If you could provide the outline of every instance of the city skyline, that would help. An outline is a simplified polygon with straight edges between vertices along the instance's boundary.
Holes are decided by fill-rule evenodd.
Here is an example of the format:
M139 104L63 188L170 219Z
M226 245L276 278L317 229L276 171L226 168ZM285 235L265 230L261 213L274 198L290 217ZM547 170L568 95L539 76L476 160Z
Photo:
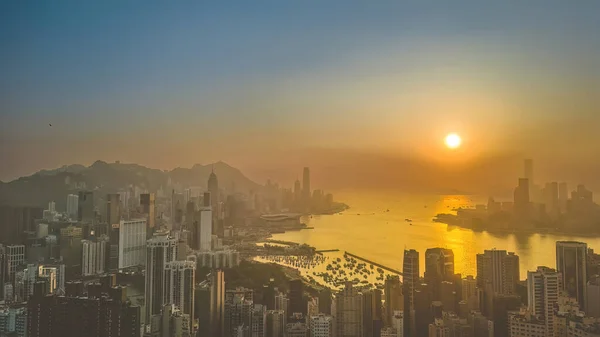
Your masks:
M221 5L193 4L174 6L156 2L142 6L62 2L38 12L29 4L5 4L3 13L1 42L7 47L0 60L5 75L0 81L3 108L1 113L0 180L4 181L68 163L89 164L96 160L133 162L164 169L223 159L259 180L294 175L292 167L308 165L316 172L332 167L323 180L347 179L370 169L376 172L365 185L377 188L400 171L440 186L445 180L456 179L456 188L480 184L507 168L516 157L535 157L547 171L569 176L561 180L592 180L600 165L594 154L597 96L600 46L595 38L599 23L591 13L598 12L598 3L583 0L575 6L556 1L541 6L508 2L489 6L469 0L463 0L454 8L417 4L380 3L369 6L355 2L330 2L316 7L302 3ZM443 147L444 137L454 131L463 138L463 148L451 152ZM351 168L347 176L336 178L341 168L360 161L368 158L368 165ZM122 137L128 137L127 146L120 146ZM157 130L161 137L149 137ZM107 129L114 137L105 137Z

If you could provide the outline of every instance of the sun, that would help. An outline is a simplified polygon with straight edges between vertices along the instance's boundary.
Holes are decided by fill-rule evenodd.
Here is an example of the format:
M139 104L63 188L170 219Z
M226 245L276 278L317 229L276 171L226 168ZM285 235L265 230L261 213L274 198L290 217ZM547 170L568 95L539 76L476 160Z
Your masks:
M459 147L460 147L462 141L460 136L458 134L454 133L451 133L446 136L445 141L446 146L451 149L455 149Z

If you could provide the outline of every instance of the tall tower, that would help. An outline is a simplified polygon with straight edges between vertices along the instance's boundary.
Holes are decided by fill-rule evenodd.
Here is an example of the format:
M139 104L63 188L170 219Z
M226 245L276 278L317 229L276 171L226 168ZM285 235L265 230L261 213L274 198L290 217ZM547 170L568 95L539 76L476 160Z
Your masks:
M165 269L165 303L176 305L183 313L189 315L192 319L194 316L194 301L195 275L196 265L194 261L171 261L166 264Z
M308 167L304 167L303 172L302 192L303 200L303 206L305 211L309 211L310 209L311 188L310 181L310 170Z
M213 167L213 169L209 176L207 186L211 196L211 205L216 212L217 208L219 201L219 189L218 180Z
M477 254L477 286L485 290L486 284L490 284L494 294L511 295L515 295L515 286L520 277L519 272L519 257L512 252L508 253L504 250L487 250L482 254Z
M106 222L110 228L115 224L119 224L121 217L121 207L120 194L108 194L106 198L107 202L106 203Z
M201 251L209 251L211 250L213 227L213 209L211 205L212 201L212 193L206 192L204 195L204 207L200 208L198 213L199 217L198 222L195 224L199 227L196 231L198 236L195 241L198 243L198 249Z
M78 213L78 199L79 199L78 195L73 194L69 194L67 197L67 213L71 219L77 219Z
M307 304L304 300L303 296L304 292L303 283L301 279L296 279L289 282L290 289L289 294L289 305L290 315L297 313L301 313L305 315L307 308Z
M384 284L385 308L385 321L387 325L391 324L395 311L403 311L404 305L404 301L402 293L402 289L399 277L396 275L387 277Z
M146 312L145 314L146 322L150 322L151 317L160 313L164 303L165 295L165 274L166 265L176 259L177 240L168 236L164 233L157 233L152 238L147 241L147 256L145 282L145 300Z
M210 298L210 317L211 337L224 337L225 296L225 283L224 272L221 270L213 270L208 277L210 284L211 293Z
M424 272L425 283L429 284L433 288L434 300L440 300L441 298L440 294L441 284L444 281L452 281L454 276L454 255L452 249L438 248L431 248L426 250L425 257L425 274Z
M89 191L80 191L78 197L78 219L79 221L92 223L95 219L94 206L94 201L93 192Z
M403 278L404 284L403 283L404 293L404 337L416 337L417 334L415 316L415 300L414 302L416 288L419 282L419 253L415 250L404 250L403 272L404 274Z
M586 311L587 285L587 244L582 242L564 241L558 241L556 244L556 256L557 270L562 276L560 285L562 290L566 290L570 297L576 298L581 307Z
M554 305L558 302L559 290L560 274L553 269L545 267L538 267L537 271L533 272L528 272L527 283L527 289L529 310L533 316L544 321L545 328L545 336L554 336Z
M362 304L362 299L361 295L356 288L353 287L351 282L346 282L345 287L336 296L335 302L336 304L336 315L337 337L361 337L363 332L362 323Z
M155 228L155 193L145 193L140 195L140 204L142 207L142 211L147 215L147 219L148 235L152 234Z

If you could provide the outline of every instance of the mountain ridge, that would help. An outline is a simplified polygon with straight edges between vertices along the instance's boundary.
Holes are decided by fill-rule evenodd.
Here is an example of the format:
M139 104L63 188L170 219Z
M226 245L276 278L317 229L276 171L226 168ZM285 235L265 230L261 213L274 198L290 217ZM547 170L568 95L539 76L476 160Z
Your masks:
M58 168L41 170L31 175L18 178L14 180L0 184L0 204L11 204L44 206L51 201L55 201L59 210L65 207L67 195L71 193L75 194L80 190L91 190L101 198L108 193L114 193L134 186L150 192L156 192L161 189L165 193L170 193L170 189L178 189L192 187L203 189L207 188L208 177L213 169L219 180L219 188L229 193L238 192L246 192L259 189L259 185L245 176L240 170L222 161L205 165L196 164L189 168L178 167L171 170L163 170L151 168L134 163L123 163L119 162L109 163L99 160L86 167L80 164L64 165Z

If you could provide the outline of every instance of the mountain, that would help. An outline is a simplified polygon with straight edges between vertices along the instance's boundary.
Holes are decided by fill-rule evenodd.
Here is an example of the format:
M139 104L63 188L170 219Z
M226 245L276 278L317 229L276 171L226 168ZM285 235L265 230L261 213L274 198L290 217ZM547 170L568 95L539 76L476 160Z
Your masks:
M151 192L155 192L162 188L165 193L170 193L169 180L173 186L206 188L209 175L214 171L218 178L220 189L227 193L238 192L246 192L259 189L259 185L249 179L239 170L223 162L206 165L197 164L190 168L179 168L169 171L149 168L136 164L127 164L118 162L108 163L98 160L88 167L81 165L70 165L51 170L42 170L28 177L22 177L13 181L0 184L0 204L27 205L46 206L48 202L55 201L58 209L64 209L67 195L71 193L75 194L80 190L92 190L101 198L108 193L113 193L135 186Z

